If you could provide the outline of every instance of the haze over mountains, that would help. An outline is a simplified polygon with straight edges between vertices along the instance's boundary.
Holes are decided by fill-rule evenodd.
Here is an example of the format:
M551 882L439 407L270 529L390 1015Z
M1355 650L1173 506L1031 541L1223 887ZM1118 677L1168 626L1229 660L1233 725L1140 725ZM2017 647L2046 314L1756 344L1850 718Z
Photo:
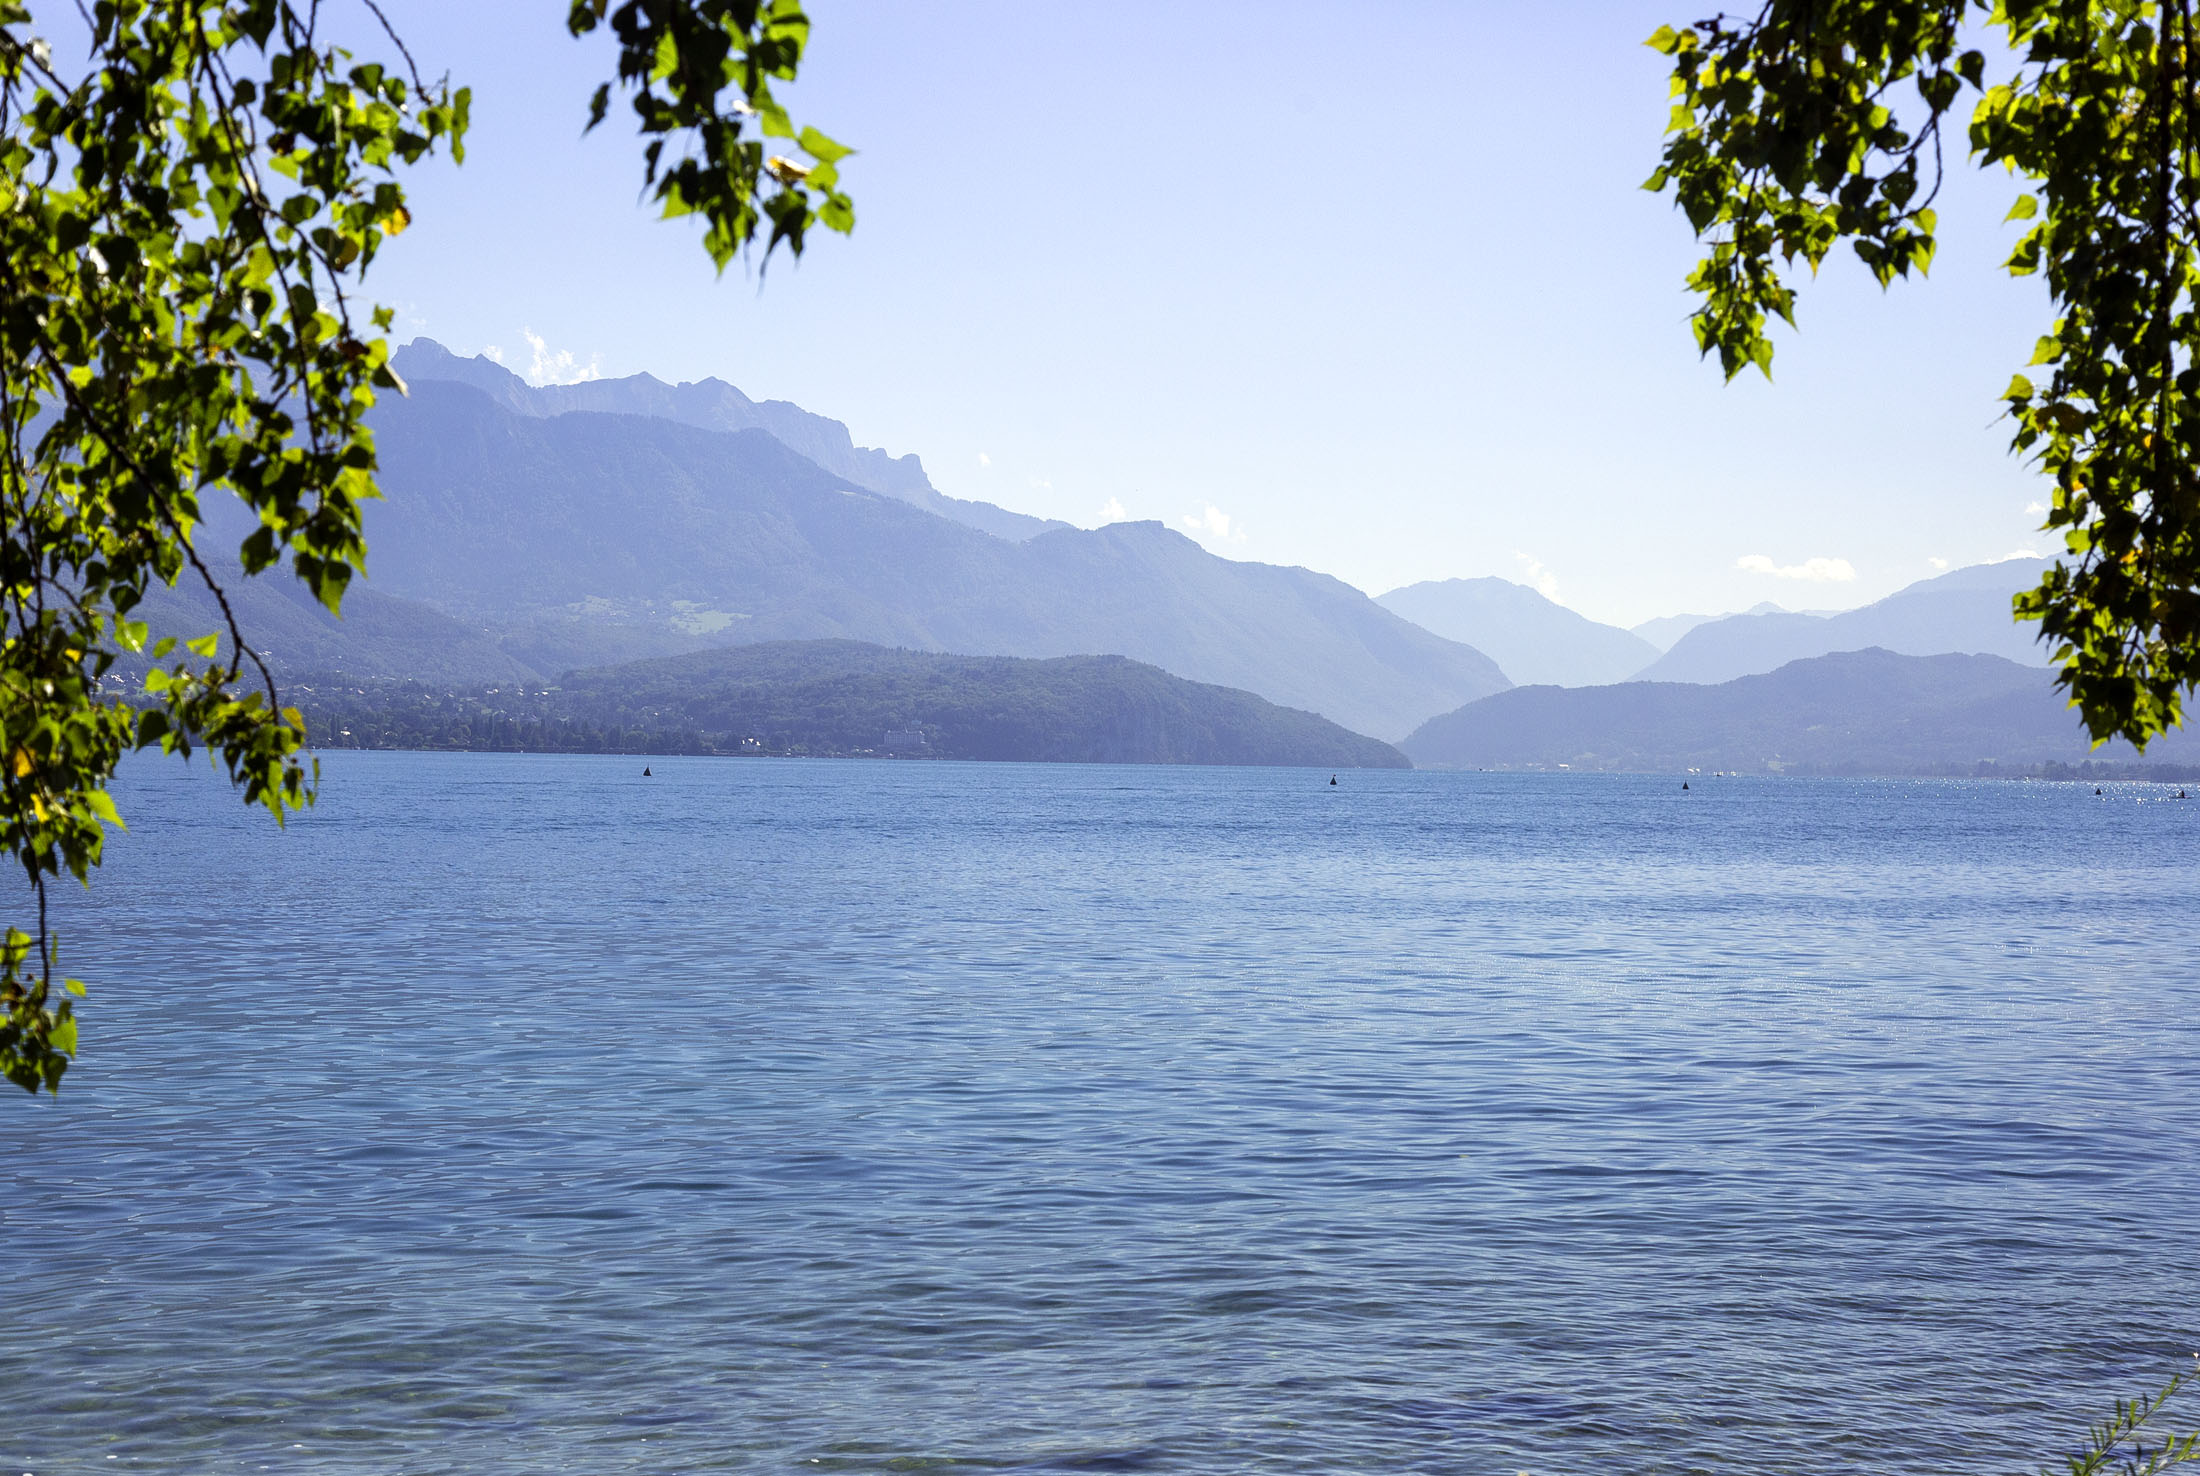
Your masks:
M1433 632L1473 646L1495 659L1514 684L1586 686L1625 681L1657 658L1661 649L1629 631L1596 622L1551 600L1535 589L1499 578L1434 580L1394 590L1377 598L1379 604Z
M1649 619L1629 628L1630 632L1644 639L1661 652L1668 650L1683 636L1698 626L1731 617L1734 611L1721 614L1701 614L1685 613ZM1770 613L1793 613L1774 602L1764 601L1742 613L1752 615Z
M1798 659L1877 647L1903 654L1985 653L2035 668L2047 665L2050 650L2037 641L2039 626L2015 621L2010 610L2013 595L2036 584L2044 562L2029 558L1957 570L1907 587L1873 604L1831 615L1766 612L1733 616L1700 624L1684 633L1662 657L1639 672L1636 680L1720 683L1745 675L1772 671Z
M2024 665L2046 666L2048 650L2036 642L2038 627L2012 619L2011 597L2037 583L2042 561L2022 558L1953 571L1906 587L1872 604L1845 612L1794 612L1766 603L1738 615L1665 617L1628 631L1586 619L1526 586L1495 578L1433 581L1386 593L1378 602L1431 630L1484 651L1519 685L1593 686L1626 681L1716 683L1767 672L1806 657L1877 647L1908 655L1995 654ZM1663 648L1641 633L1647 632L1669 643Z
M1705 622L1723 617L1716 615L1684 614L1652 618L1629 628L1631 633L1646 641L1660 652L1664 651L1688 631Z
M727 385L665 386L646 378L540 392L486 361L409 348L398 358L411 395L385 397L373 412L385 499L367 509L370 580L347 599L348 620L333 623L287 591L249 581L260 618L247 625L286 670L400 676L433 646L438 680L497 681L734 644L836 638L970 655L1124 655L1193 681L1237 688L1379 738L1399 738L1430 716L1510 685L1489 657L1402 620L1343 582L1313 571L1223 560L1157 523L1118 524L1095 531L1045 525L1021 538L985 531L983 503L934 510L915 460L856 450L844 428L790 407L758 407ZM827 470L780 439L780 431L806 438L888 492ZM731 431L687 423L753 412L771 423ZM579 402L669 407L684 417L557 406Z
M668 386L647 376L537 389L490 361L459 359L424 339L399 354L410 397L386 397L374 410L385 500L368 508L371 580L354 588L337 623L288 579L227 580L244 627L284 672L426 683L454 692L734 646L842 641L969 657L1126 656L1179 678L1252 695L1273 738L1309 714L1388 740L1428 763L1665 766L1681 758L1823 767L2083 758L2077 726L2053 692L2030 630L2009 619L2009 595L2037 577L2031 560L1959 570L1832 616L1765 609L1719 619L1672 617L1643 627L1672 646L1580 616L1527 587L1496 579L1430 581L1372 599L1325 574L1222 559L1155 522L1082 530L938 494L917 460L857 446L843 425L782 402L756 402L720 381ZM188 591L157 592L146 611L165 628L202 631L219 623L209 601ZM1987 666L1914 667L1902 662L1954 653L2008 658ZM214 517L207 549L234 546L233 509ZM641 693L653 682L631 667L602 690ZM1046 707L1045 683L1022 679L1003 687ZM1779 681L1729 690L1735 678L1769 673ZM1950 707L1966 691L1985 706Z
M1722 770L1745 772L1904 774L1969 772L1981 763L2011 767L2096 760L2131 763L2141 757L2124 743L2092 750L2079 720L2043 670L1990 655L1906 656L1879 648L1809 658L1720 684L1638 682L1591 688L1522 687L1495 695L1429 722L1399 745L1418 767L1648 771ZM2155 740L2144 757L2148 762L2200 762L2200 736L2178 731Z

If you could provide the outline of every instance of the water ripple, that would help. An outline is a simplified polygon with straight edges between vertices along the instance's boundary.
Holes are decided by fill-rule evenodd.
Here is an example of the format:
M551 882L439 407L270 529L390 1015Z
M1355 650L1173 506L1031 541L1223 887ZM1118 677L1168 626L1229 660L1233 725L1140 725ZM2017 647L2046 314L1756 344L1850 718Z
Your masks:
M0 1341L0 1459L28 1472L1363 1471L1929 1471L2041 1465L2106 1401L2162 1377L2200 1342L2200 906L2191 860L2200 806L2100 804L2070 785L1720 780L1681 806L1665 780L1509 776L1322 773L674 760L572 758L338 754L321 808L279 834L177 767L134 767L108 874L62 914L67 962L92 982L85 1060L59 1103L9 1108L1 1218L12 1266Z

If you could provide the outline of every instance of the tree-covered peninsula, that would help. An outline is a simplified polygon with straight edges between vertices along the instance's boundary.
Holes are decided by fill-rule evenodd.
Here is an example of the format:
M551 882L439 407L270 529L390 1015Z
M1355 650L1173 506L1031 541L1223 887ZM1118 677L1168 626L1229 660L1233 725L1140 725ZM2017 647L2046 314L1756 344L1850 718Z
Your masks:
M537 751L901 757L1007 761L1206 764L1384 768L1411 767L1399 750L1319 717L1231 688L1192 682L1120 656L1071 656L1048 659L959 656L840 641L798 641L739 646L571 673L555 684L515 683L457 689L416 682L303 681L294 685L311 740L316 746Z

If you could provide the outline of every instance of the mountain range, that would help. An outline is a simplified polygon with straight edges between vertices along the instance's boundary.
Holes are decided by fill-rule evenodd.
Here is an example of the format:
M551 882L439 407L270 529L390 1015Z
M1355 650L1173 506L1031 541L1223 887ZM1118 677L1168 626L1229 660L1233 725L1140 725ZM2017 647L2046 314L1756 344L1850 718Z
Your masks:
M1233 687L1380 738L1398 738L1431 716L1510 685L1486 654L1423 630L1340 581L1305 569L1223 560L1158 523L1121 523L1090 531L1030 520L990 532L984 503L939 509L916 461L859 449L839 423L748 399L724 384L668 386L646 378L536 391L499 366L414 344L397 358L410 394L385 397L373 410L383 499L366 510L370 576L347 597L344 622L328 620L281 580L229 582L248 592L245 627L285 671L467 682L552 678L574 669L760 641L839 639L970 655L1124 655L1192 681ZM166 627L206 631L219 623L210 602L187 586L158 596L149 609ZM213 509L206 547L235 546L237 510ZM890 491L864 485L795 450L783 431ZM769 422L735 430L690 423L749 412ZM670 407L681 415L565 407L567 403Z
M1875 646L1908 655L1995 654L2024 665L2044 666L2049 652L2036 641L2038 626L2017 623L2010 612L2013 595L2037 583L2041 561L2022 558L1958 570L1913 584L1872 604L1844 612L1794 612L1766 602L1736 616L1667 616L1628 630L1588 620L1525 586L1496 578L1432 581L1385 593L1378 602L1434 632L1489 653L1514 684L1578 687L1634 681L1716 684L1746 675L1770 672L1794 660Z
M715 378L669 385L645 373L618 379L536 387L486 357L462 358L432 339L416 338L395 353L391 364L405 380L439 380L473 385L506 410L543 419L576 411L656 417L708 430L763 430L798 455L855 486L889 496L999 537L1017 540L1071 525L1009 511L988 503L947 497L933 488L918 455L893 456L882 450L857 446L845 425L785 401L753 401L733 385Z
M1991 655L1910 656L1875 648L1796 660L1773 671L1720 683L1636 682L1589 688L1524 687L1497 694L1427 723L1399 745L1418 767L1647 771L1722 770L1753 772L1901 774L1969 772L1981 763L2017 767L2095 759L2129 763L2140 757L2126 744L2092 750L2081 724L2046 671ZM2200 737L2177 731L2156 740L2144 754L2147 762L2200 762Z
M1497 579L1427 581L1374 599L1313 571L1222 559L1158 523L1118 523L1091 532L938 493L915 458L857 446L845 426L781 401L755 401L722 381L669 385L648 376L535 388L499 365L416 339L395 361L412 388L374 408L384 500L368 507L371 578L353 589L338 623L286 579L226 580L243 625L282 672L459 687L554 680L566 673L731 646L845 640L923 652L1032 658L1115 655L1331 720L1439 763L1491 762L1482 749L1442 747L1507 713L1573 724L1586 762L1652 762L1695 747L1654 723L1633 737L1597 737L1614 713L1722 712L1735 742L1765 749L1766 720L1749 705L1695 709L1668 694L1533 699L1507 689L1717 686L1841 651L1918 656L1986 653L2025 665L2041 691L2043 653L2008 615L2009 596L2038 575L2031 559L1956 571L1839 615L1763 608L1738 616L1645 623L1669 647L1570 611L1525 586ZM1803 712L1853 700L1870 714L1856 672L1909 682L1903 669L1837 666L1790 673L1780 691ZM145 611L160 627L194 633L219 624L210 601L188 589L155 592ZM1834 764L1819 739L1781 739L1766 762ZM1901 723L1946 722L1956 748L1981 746L1975 731L1929 703ZM215 509L203 547L233 546L235 512ZM2012 734L2069 736L2037 714ZM1537 749L1495 763L1574 763ZM1863 729L1816 723L1883 755Z
M1636 674L1636 681L1722 683L1740 676L1768 672L1799 659L1876 647L1907 655L1992 654L2026 666L2045 666L2050 652L2038 642L2038 625L2017 623L2010 610L2014 594L2037 583L2043 561L2023 558L1965 568L1916 583L1870 605L1830 615L1760 611L1704 622L1685 632L1663 655Z

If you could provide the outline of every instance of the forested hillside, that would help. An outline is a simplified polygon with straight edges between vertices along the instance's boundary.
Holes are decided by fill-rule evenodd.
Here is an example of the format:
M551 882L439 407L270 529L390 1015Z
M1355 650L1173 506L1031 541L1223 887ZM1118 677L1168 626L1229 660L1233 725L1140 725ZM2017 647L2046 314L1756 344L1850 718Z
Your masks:
M1407 767L1399 751L1305 712L1275 706L1245 692L1186 681L1122 657L972 658L825 640L760 644L576 673L559 684L515 683L457 689L412 682L306 681L293 693L319 746L901 757L1017 761Z

